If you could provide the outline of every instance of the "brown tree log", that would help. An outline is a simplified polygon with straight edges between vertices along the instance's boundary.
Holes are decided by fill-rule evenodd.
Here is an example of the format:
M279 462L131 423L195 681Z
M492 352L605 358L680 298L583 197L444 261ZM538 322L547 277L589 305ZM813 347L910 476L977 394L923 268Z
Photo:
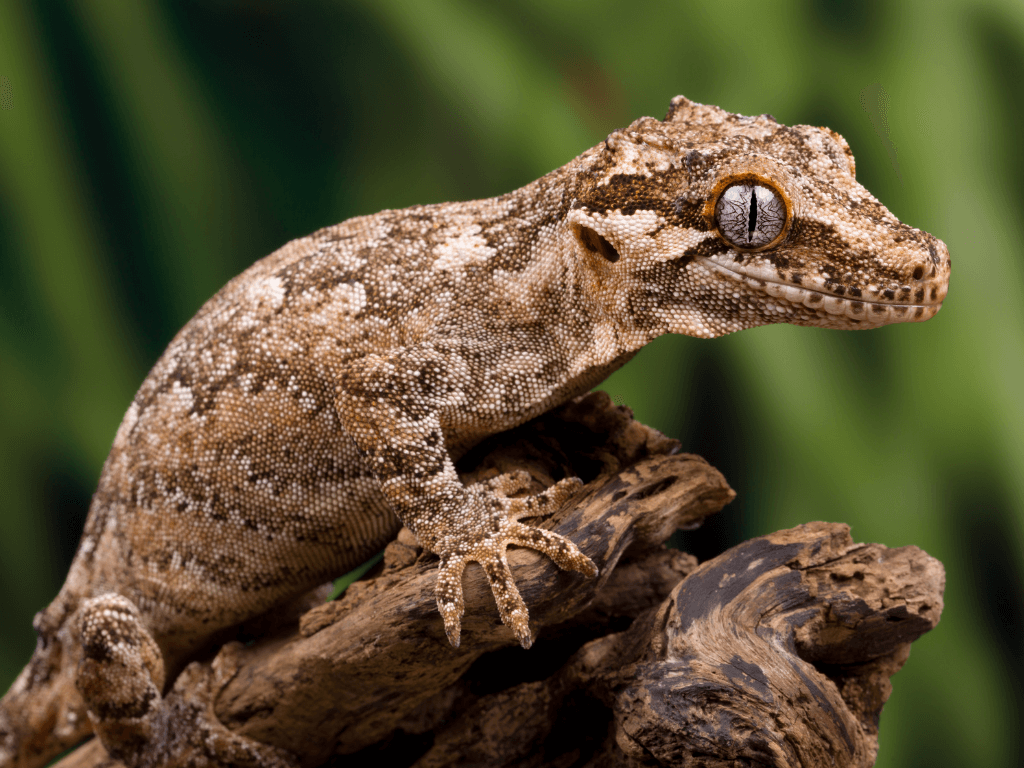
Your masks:
M539 489L570 473L588 481L583 493L543 525L570 536L601 570L591 582L560 570L531 550L510 550L509 563L529 608L537 641L525 652L497 620L483 571L473 565L465 574L466 611L460 650L449 647L432 596L437 559L421 553L407 530L387 548L383 564L333 602L306 611L298 625L250 627L259 637L249 645L229 643L212 662L190 664L165 699L165 741L139 756L138 765L395 765L638 766L661 765L868 766L875 761L879 713L891 690L889 678L906 661L910 642L936 624L942 611L943 567L918 549L853 544L845 525L813 523L746 542L697 568L695 559L662 544L679 527L694 527L734 497L720 474L699 457L675 453L679 445L643 425L596 393L485 443L459 462L468 483L515 469L529 470ZM94 741L63 760L61 767L116 765Z

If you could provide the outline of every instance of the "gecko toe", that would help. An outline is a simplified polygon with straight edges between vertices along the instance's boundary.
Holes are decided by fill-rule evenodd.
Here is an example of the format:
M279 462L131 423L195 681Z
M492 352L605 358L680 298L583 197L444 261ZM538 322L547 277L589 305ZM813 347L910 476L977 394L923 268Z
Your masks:
M450 643L453 648L458 648L460 645L461 631L461 618L462 612L456 604L452 603L446 603L438 602L438 608L443 621L446 634Z
M505 556L505 541L492 547L490 552L482 553L476 558L484 570L487 577L502 621L512 632L522 647L529 648L532 644L532 634L529 627L529 612L514 581Z
M533 640L532 633L529 627L529 616L525 604L521 609L517 609L512 612L506 620L503 616L503 621L512 631L522 648L528 649L532 646Z
M563 570L576 571L590 578L597 576L599 568L571 540L554 532L516 522L510 526L509 543L515 544L537 550L551 558Z
M435 587L435 592L438 609L443 620L445 631L451 645L455 648L459 648L461 633L461 619L464 614L464 602L462 586L462 577L467 560L463 557L442 558Z
M532 477L529 472L522 470L516 470L511 472L503 474L488 480L485 484L490 491L500 496L506 497L525 489L529 487L532 481Z
M576 477L571 477L562 479L539 494L522 498L507 499L506 504L509 518L512 520L549 514L560 507L583 487L583 481Z
M580 478L576 477L566 477L556 483L537 496L540 498L544 498L550 508L557 508L581 490L584 484Z

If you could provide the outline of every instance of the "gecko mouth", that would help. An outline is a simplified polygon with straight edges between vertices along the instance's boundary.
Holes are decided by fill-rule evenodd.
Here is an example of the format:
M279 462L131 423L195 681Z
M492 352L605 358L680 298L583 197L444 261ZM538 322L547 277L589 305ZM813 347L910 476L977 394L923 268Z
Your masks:
M860 298L849 298L792 284L752 276L721 264L705 257L698 257L698 262L715 272L759 290L780 301L779 305L774 305L774 311L784 315L792 312L792 305L805 307L820 314L845 317L857 324L873 326L896 322L922 322L934 316L942 306L942 300L928 304L919 304L873 301Z

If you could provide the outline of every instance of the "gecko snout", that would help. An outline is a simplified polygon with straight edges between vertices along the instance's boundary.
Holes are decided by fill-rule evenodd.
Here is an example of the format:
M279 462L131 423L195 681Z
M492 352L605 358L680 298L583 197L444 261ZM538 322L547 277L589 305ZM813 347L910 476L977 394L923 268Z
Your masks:
M891 285L881 291L881 298L893 303L914 305L937 309L942 303L947 293L950 268L950 259L947 247L942 241L926 234L923 242L918 241L910 252L905 254L903 263L898 270L900 285Z
M951 264L948 248L944 242L936 238L930 238L927 259L923 258L917 261L912 268L911 276L915 286L915 298L920 294L923 298L919 300L929 304L941 304L944 300L948 291L948 286Z

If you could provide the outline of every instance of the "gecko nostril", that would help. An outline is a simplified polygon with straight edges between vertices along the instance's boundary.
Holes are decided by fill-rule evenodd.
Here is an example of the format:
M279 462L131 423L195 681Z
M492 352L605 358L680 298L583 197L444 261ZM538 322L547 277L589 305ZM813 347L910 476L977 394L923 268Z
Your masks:
M919 265L914 268L912 275L914 280L919 280L923 277L924 271L923 266Z

